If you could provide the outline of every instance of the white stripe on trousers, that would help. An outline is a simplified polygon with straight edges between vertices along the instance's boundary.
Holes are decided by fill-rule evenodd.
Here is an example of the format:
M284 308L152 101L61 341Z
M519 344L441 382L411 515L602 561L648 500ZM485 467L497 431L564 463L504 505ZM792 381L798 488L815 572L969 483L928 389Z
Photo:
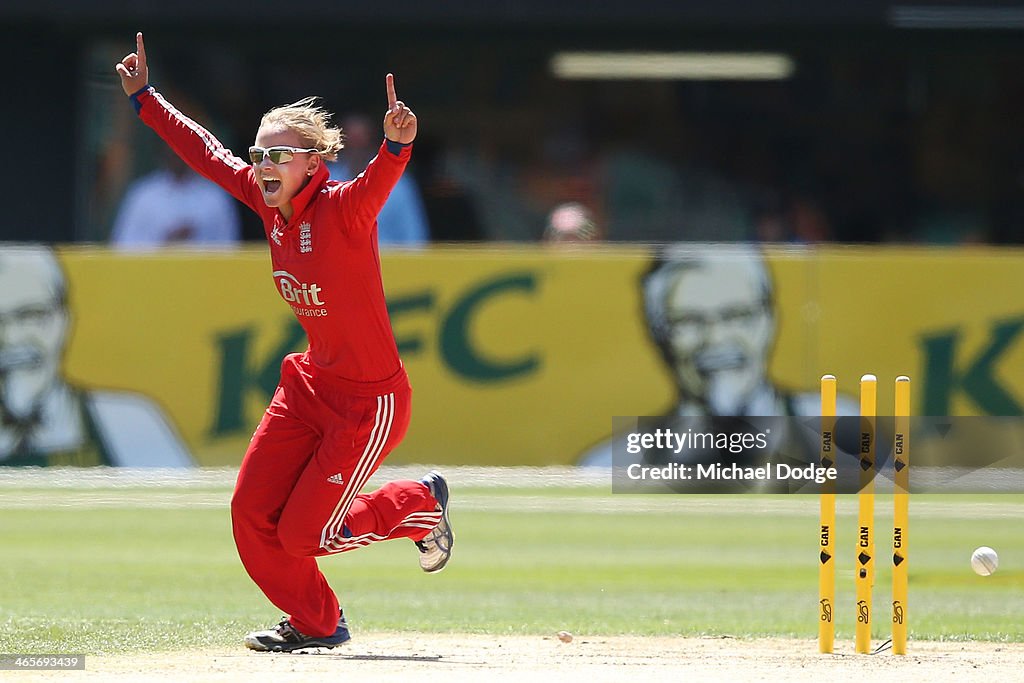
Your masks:
M340 535L345 516L356 496L371 477L378 459L389 437L394 415L394 393L378 396L374 425L367 442L366 446L344 488L338 503L322 529L320 547L326 549L332 539Z
M384 536L373 532L351 537L337 537L329 541L325 549L331 553L337 553L368 545L375 542L387 540L394 529ZM442 518L442 511L433 511L431 512L417 512L411 513L398 524L395 528L405 527L422 528L429 531L435 528Z

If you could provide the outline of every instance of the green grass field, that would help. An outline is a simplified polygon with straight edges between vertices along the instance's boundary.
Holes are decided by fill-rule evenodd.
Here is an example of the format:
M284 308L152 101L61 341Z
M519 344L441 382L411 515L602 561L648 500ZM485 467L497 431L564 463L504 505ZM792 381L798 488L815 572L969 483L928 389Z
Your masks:
M451 565L440 575L422 575L412 543L398 540L320 561L340 598L354 632L392 631L547 634L563 629L582 634L785 636L814 639L817 633L817 498L810 496L740 496L612 495L608 484L556 485L490 486L478 480L463 484L455 470L449 473L457 545ZM238 645L245 632L275 623L280 616L245 575L235 553L229 523L230 476L219 482L63 487L15 478L0 482L0 624L0 652L110 652ZM916 496L911 499L909 624L911 639L1024 640L1024 495ZM855 496L839 497L837 638L853 638ZM876 533L879 563L875 593L877 641L888 638L887 607L890 593L887 543L891 532L891 499L878 496ZM970 552L981 544L1000 551L1000 571L985 579L969 569Z

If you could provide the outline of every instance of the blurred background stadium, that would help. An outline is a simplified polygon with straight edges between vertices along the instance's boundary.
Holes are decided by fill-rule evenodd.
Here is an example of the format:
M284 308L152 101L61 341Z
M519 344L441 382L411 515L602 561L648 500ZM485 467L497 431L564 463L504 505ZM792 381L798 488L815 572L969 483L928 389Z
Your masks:
M382 75L390 71L423 123L409 173L425 232L386 243L383 260L395 333L418 395L410 437L394 456L404 462L534 465L575 463L608 437L612 415L661 414L694 398L762 379L776 410L800 411L821 373L834 372L844 384L866 372L914 377L916 414L1024 414L1024 354L1020 305L993 292L1021 291L1024 228L1024 5L1007 3L771 2L472 2L365 4L305 1L288 8L222 0L134 3L7 0L0 7L0 49L8 66L4 126L20 142L0 171L11 194L0 239L53 246L66 280L69 322L55 348L69 384L83 390L142 393L155 404L135 403L136 410L165 413L197 464L234 465L273 388L281 354L304 345L300 332L269 286L261 226L234 202L240 243L199 253L157 240L143 253L119 242L115 228L136 184L165 163L161 142L135 118L111 67L145 31L155 86L237 152L250 144L261 114L273 106L318 93L352 135L351 177L366 160L357 156L359 116L369 120L372 144L385 101ZM752 260L764 258L768 297L755 293L740 316L727 306L702 318L707 329L754 324L723 352L665 350L639 284L665 242L705 249L707 242L753 244ZM764 378L723 380L717 389L682 386L687 361L708 377L726 363ZM715 290L742 279L726 274L701 285ZM164 192L180 209L191 200Z
M762 0L595 2L576 1L499 3L398 1L388 6L307 0L288 8L224 0L124 3L110 1L8 0L0 5L0 49L7 64L4 124L32 147L0 170L23 199L9 207L3 238L60 242L107 241L115 209L129 181L153 167L157 140L133 120L110 66L132 47L134 31L145 30L154 65L153 82L238 151L250 143L259 115L271 106L316 93L338 114L381 112L381 75L390 69L398 75L401 93L425 121L413 170L426 195L434 239L538 240L549 211L562 201L579 200L594 211L611 240L736 239L1017 243L1023 239L1024 89L1022 85L1024 6L1002 2L816 2L813 6ZM778 59L754 75L742 66L707 77L676 61L622 72L622 64L578 65L571 57L589 53L753 53ZM246 216L245 237L260 240L259 227Z

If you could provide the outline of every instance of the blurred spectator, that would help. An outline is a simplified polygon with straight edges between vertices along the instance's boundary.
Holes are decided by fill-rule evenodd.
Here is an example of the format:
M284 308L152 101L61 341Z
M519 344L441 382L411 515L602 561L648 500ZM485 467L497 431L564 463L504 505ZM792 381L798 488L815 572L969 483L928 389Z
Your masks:
M761 242L777 242L814 243L827 241L834 238L832 225L820 200L806 193L796 192L785 198L775 195L764 201L754 222L756 239Z
M235 244L240 238L241 226L236 203L228 194L190 169L172 151L161 152L161 167L129 185L117 214L111 234L111 242L116 248L124 250L142 250L182 244L193 244L207 246L223 246Z
M5 293L0 303L0 466L83 466L184 467L193 464L190 455L159 406L146 396L120 391L99 390L71 385L63 375L61 366L72 316L67 306L67 282L54 253L45 247L9 247L0 249L0 287Z
M693 163L679 164L634 150L621 150L609 155L605 160L602 177L607 204L609 237L616 240L673 241L683 240L708 242L727 241L744 241L750 239L754 230L749 200L740 188L710 168Z
M779 192L767 190L759 200L755 212L755 239L760 242L789 242L793 236L786 209L786 203Z
M979 244L989 241L990 228L988 219L980 209L966 206L962 207L949 204L935 203L918 211L917 219L913 226L914 241L931 244Z
M412 174L407 172L403 174L378 215L378 244L383 245L421 246L429 241L430 233L426 214L417 184ZM352 169L364 169L379 150L382 139L378 133L379 127L363 115L349 115L342 123L344 146L337 161L327 163L332 179L346 181L356 176Z
M417 140L415 152L417 161L412 170L420 180L424 205L429 223L431 239L436 242L480 241L486 239L481 217L468 191L446 167L447 161L440 142L427 136Z
M821 203L813 197L798 195L793 200L790 210L794 238L796 242L808 243L828 241L834 237L830 221Z
M550 214L542 237L543 241L551 243L572 243L596 241L603 239L602 231L598 227L592 214L583 204L576 202L569 202L558 205Z

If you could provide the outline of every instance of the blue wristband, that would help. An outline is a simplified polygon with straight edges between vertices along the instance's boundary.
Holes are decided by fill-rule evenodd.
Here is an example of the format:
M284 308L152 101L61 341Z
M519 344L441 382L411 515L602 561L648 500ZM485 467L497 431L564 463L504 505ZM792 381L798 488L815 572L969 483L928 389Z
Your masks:
M386 147L388 151L397 156L401 154L401 151L413 143L400 143L386 138Z
M135 92L130 95L129 98L135 110L136 114L139 114L141 110L141 103L138 98L144 92L148 90L151 86L147 84Z

